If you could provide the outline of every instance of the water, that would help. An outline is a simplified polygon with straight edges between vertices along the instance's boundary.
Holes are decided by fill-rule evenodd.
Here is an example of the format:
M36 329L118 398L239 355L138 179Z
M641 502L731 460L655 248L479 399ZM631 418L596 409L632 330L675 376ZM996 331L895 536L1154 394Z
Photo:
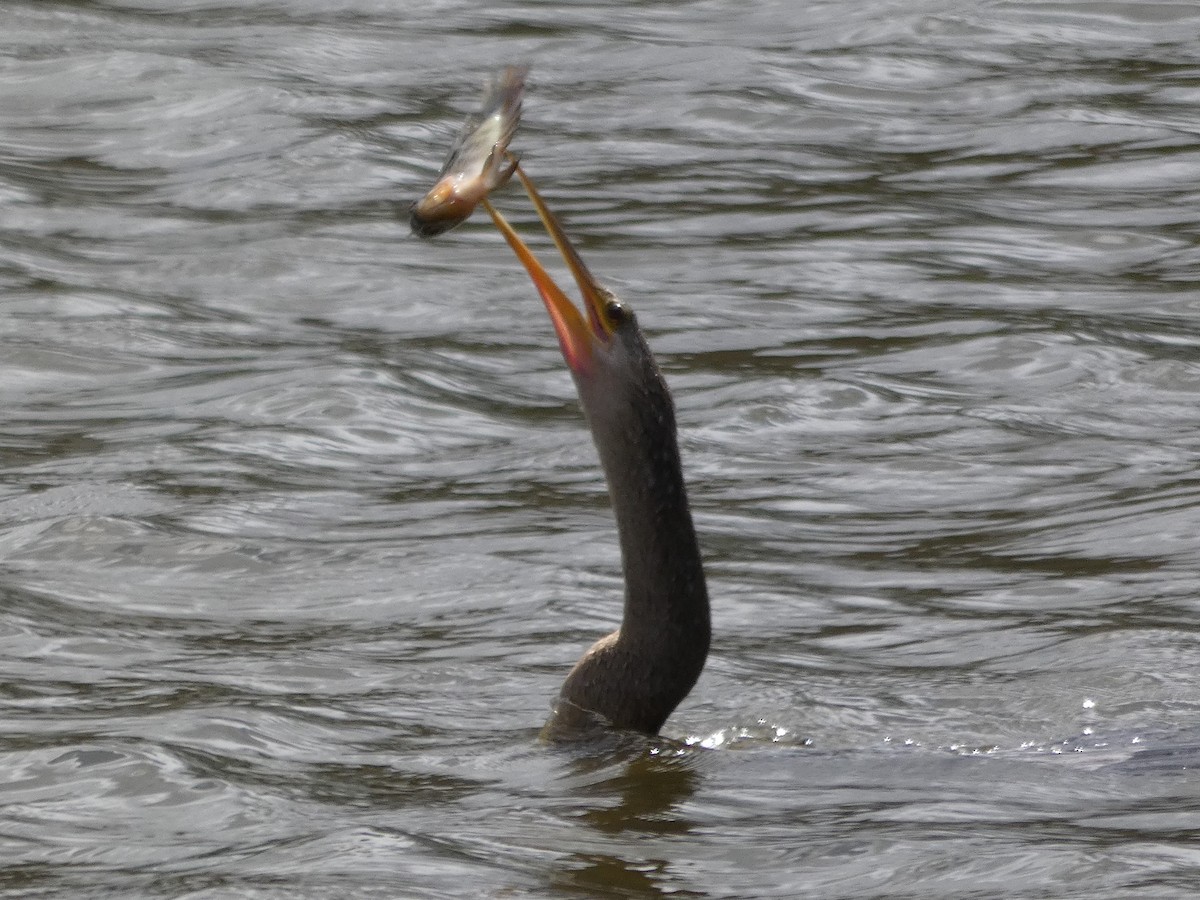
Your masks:
M1199 12L1193 3L976 2L540 4L19 0L5 4L0 49L0 897L99 897L1191 897L1200 874L1200 695L1197 584L1200 514ZM604 490L566 371L529 282L483 216L434 244L411 239L396 210L424 190L486 74L519 59L534 64L519 150L593 266L637 311L676 395L685 463L714 598L714 653L697 689L666 726L672 742L555 752L534 739L567 666L618 617L619 568ZM539 231L514 187L496 199L531 240Z

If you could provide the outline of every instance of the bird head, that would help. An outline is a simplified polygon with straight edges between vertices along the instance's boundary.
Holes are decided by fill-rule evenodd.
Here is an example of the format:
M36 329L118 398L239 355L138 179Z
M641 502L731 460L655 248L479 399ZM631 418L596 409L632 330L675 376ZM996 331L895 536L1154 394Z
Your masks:
M528 273L550 316L565 361L571 371L590 419L606 419L605 411L627 410L631 394L666 392L651 353L631 309L595 278L527 175L518 165L515 170L527 192L543 224L563 258L580 291L583 310L577 308L503 216L487 200L483 202L493 220Z

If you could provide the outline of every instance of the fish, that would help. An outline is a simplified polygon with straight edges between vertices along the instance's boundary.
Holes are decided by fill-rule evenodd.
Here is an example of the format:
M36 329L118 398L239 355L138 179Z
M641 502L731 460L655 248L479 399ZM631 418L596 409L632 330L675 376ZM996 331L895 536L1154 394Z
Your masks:
M426 239L437 236L463 223L488 194L508 181L517 167L517 160L507 149L519 123L523 92L529 66L508 66L489 82L480 111L467 119L432 189L423 198L411 204L409 219L413 233Z

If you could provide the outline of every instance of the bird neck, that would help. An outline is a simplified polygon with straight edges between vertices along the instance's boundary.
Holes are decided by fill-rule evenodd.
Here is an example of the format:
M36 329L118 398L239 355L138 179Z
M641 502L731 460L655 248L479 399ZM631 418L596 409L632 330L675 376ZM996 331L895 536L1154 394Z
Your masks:
M621 413L607 421L592 421L593 434L604 470L618 530L625 584L624 617L617 641L636 653L653 655L658 662L699 673L707 653L710 627L708 598L701 557L689 507L679 457L673 406L664 382L655 369L643 392L633 403L620 404Z
M594 643L567 676L553 714L543 732L550 740L575 739L595 726L655 734L693 687L705 664L710 638L709 605L703 570L682 476L671 397L647 349L641 349L632 365L611 367L606 377L575 378L605 474L618 529L626 587L623 622L618 630Z

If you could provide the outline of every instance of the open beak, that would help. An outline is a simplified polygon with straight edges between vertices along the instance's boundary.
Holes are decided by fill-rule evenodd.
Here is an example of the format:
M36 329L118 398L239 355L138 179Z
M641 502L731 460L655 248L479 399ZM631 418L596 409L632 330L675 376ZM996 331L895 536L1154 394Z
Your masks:
M581 313L554 281L529 248L502 215L485 198L482 203L530 276L548 311L558 337L564 359L575 374L585 374L590 370L595 347L611 340L613 329L606 316L605 307L610 295L593 277L552 212L547 208L539 193L520 167L514 162L515 170L527 192L544 226L551 236L578 286L582 296L585 315Z

